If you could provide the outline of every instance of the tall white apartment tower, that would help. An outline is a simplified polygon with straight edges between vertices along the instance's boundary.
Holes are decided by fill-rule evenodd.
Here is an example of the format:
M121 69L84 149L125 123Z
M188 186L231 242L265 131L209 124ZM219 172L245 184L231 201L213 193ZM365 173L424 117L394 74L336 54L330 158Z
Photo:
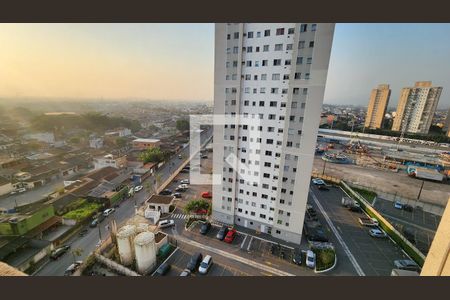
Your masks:
M223 125L214 125L214 153L213 172L220 175L221 182L213 186L213 218L222 223L235 224L266 233L289 242L300 243L314 155L335 24L287 23L235 23L231 24L217 24L215 28L215 73L214 116L224 115Z

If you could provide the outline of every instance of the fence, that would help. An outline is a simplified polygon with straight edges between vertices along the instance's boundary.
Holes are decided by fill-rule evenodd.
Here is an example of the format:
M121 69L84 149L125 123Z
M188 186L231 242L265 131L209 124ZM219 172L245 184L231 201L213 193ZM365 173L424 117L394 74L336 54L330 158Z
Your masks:
M341 181L341 187L352 197L359 202L361 206L367 213L370 216L377 219L381 227L413 260L421 266L423 266L425 256L413 245L399 232L395 229L393 225L390 223L380 214L361 196L356 192L347 184L343 181Z

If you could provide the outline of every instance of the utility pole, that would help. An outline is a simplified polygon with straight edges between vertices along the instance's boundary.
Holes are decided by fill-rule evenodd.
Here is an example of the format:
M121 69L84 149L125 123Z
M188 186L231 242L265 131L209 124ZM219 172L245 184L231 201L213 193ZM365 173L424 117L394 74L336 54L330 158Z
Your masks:
M101 227L99 223L98 225L98 229L99 237L99 241L103 240L102 239L101 234L101 228L99 227Z
M421 194L424 184L425 181L423 179L422 182L417 198L418 201L420 198Z
M322 170L322 175L324 175L325 171L326 164L327 162L328 161L324 160L323 171Z

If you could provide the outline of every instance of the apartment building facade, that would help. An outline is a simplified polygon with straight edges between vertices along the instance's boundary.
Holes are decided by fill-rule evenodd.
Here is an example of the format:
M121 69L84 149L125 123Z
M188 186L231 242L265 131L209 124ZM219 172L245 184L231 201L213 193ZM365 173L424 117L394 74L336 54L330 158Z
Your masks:
M221 183L213 185L213 218L222 223L235 224L259 231L290 242L300 243L317 135L334 30L334 24L278 23L264 24L215 24L215 67L214 116L223 115L225 124L214 126L213 174L220 174Z
M432 81L421 81L415 83L415 86L402 89L396 113L396 117L394 119L392 129L394 131L400 131L410 133L416 133L427 134L432 123L432 120L442 92L442 87L432 87Z
M382 125L391 93L391 91L388 84L379 84L378 87L372 90L370 98L364 126L371 129L381 129Z

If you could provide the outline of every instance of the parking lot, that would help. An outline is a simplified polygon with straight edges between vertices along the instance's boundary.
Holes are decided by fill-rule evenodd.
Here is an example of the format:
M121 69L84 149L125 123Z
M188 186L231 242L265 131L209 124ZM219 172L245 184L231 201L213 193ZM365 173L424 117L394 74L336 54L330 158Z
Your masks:
M311 190L314 195L310 201L314 208L319 212L320 210L314 200L315 197L333 224L349 251L342 254L349 257L349 253L353 256L365 275L370 276L389 276L393 267L393 261L399 259L404 259L408 258L404 253L401 248L390 239L373 238L368 234L370 227L363 226L359 223L358 218L365 215L361 211L360 213L351 211L341 205L341 200L344 193L339 187L332 187L327 191L318 190L316 186L311 185ZM323 214L319 213L318 216L324 226L327 224ZM332 240L335 245L341 242Z
M441 219L441 216L433 214L414 207L412 212L406 211L402 209L398 209L394 207L394 202L378 198L375 202L374 207L400 231L404 234L406 238L416 246L423 254L427 254L436 231Z

